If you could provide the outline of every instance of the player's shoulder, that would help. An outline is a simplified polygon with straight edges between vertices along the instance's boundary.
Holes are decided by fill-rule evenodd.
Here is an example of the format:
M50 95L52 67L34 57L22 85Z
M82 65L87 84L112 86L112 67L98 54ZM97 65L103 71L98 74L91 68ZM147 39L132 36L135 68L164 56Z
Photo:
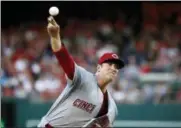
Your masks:
M83 67L76 64L75 63L77 70L78 68L79 72L83 74L84 75L86 76L84 77L89 76L89 77L93 76L93 73L89 71Z
M84 68L78 65L76 65L76 70L78 71L76 71L78 75L79 76L81 76L79 78L81 79L81 83L84 84L88 85L86 84L90 85L88 84L94 84L95 82L94 83L95 79L95 75L91 72Z

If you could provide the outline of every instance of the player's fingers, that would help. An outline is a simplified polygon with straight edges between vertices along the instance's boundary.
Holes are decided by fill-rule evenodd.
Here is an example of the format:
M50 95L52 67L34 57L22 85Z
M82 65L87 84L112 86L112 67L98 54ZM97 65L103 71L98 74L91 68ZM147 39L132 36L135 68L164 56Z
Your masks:
M49 16L48 19L48 23L50 23L54 25L55 25L53 21L53 17L51 16Z
M52 16L49 16L48 18L48 22L54 25L58 25L57 24L55 20Z
M48 23L47 28L50 29L48 28L52 29L51 28L55 29L59 29L60 28L58 24L56 25L51 24L53 23Z

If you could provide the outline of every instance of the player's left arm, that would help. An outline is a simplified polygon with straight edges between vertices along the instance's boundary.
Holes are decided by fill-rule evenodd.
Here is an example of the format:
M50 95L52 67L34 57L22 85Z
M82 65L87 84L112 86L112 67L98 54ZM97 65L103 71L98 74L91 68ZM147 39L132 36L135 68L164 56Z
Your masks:
M51 45L53 52L57 59L59 64L63 69L66 75L69 85L81 85L85 79L88 73L88 71L81 67L76 64L66 48L63 43L60 37L60 28L58 24L56 22L53 17L49 17L48 22L49 22L47 27L49 35L51 39Z
M47 30L51 40L51 47L60 65L61 66L68 77L69 79L73 80L75 68L75 65L73 60L71 56L68 52L63 43L62 42L60 34L60 28L59 26L55 20L51 15L48 19L48 23Z

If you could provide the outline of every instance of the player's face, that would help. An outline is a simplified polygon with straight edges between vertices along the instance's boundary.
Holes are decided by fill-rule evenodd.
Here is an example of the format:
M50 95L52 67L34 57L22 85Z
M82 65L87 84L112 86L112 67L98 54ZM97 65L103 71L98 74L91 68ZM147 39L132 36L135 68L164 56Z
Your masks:
M101 77L105 79L105 81L110 82L112 81L117 77L119 69L118 71L118 65L112 62L107 62L105 63L104 63L100 66L99 73L101 76Z

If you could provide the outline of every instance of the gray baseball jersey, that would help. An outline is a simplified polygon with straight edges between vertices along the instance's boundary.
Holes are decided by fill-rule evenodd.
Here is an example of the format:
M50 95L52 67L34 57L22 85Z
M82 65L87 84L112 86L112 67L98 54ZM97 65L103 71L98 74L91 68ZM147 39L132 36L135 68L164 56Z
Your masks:
M94 119L99 112L101 108L103 101L103 94L100 89L97 83L95 75L89 72L83 68L75 64L75 70L74 77L72 81L67 77L67 85L63 91L51 107L47 114L42 118L40 123L39 123L38 127L44 127L47 123L54 127L81 127L83 126L92 119ZM115 103L108 91L108 113L104 116L107 116L109 121L109 125L111 125L115 119L115 117L117 114L117 108Z

